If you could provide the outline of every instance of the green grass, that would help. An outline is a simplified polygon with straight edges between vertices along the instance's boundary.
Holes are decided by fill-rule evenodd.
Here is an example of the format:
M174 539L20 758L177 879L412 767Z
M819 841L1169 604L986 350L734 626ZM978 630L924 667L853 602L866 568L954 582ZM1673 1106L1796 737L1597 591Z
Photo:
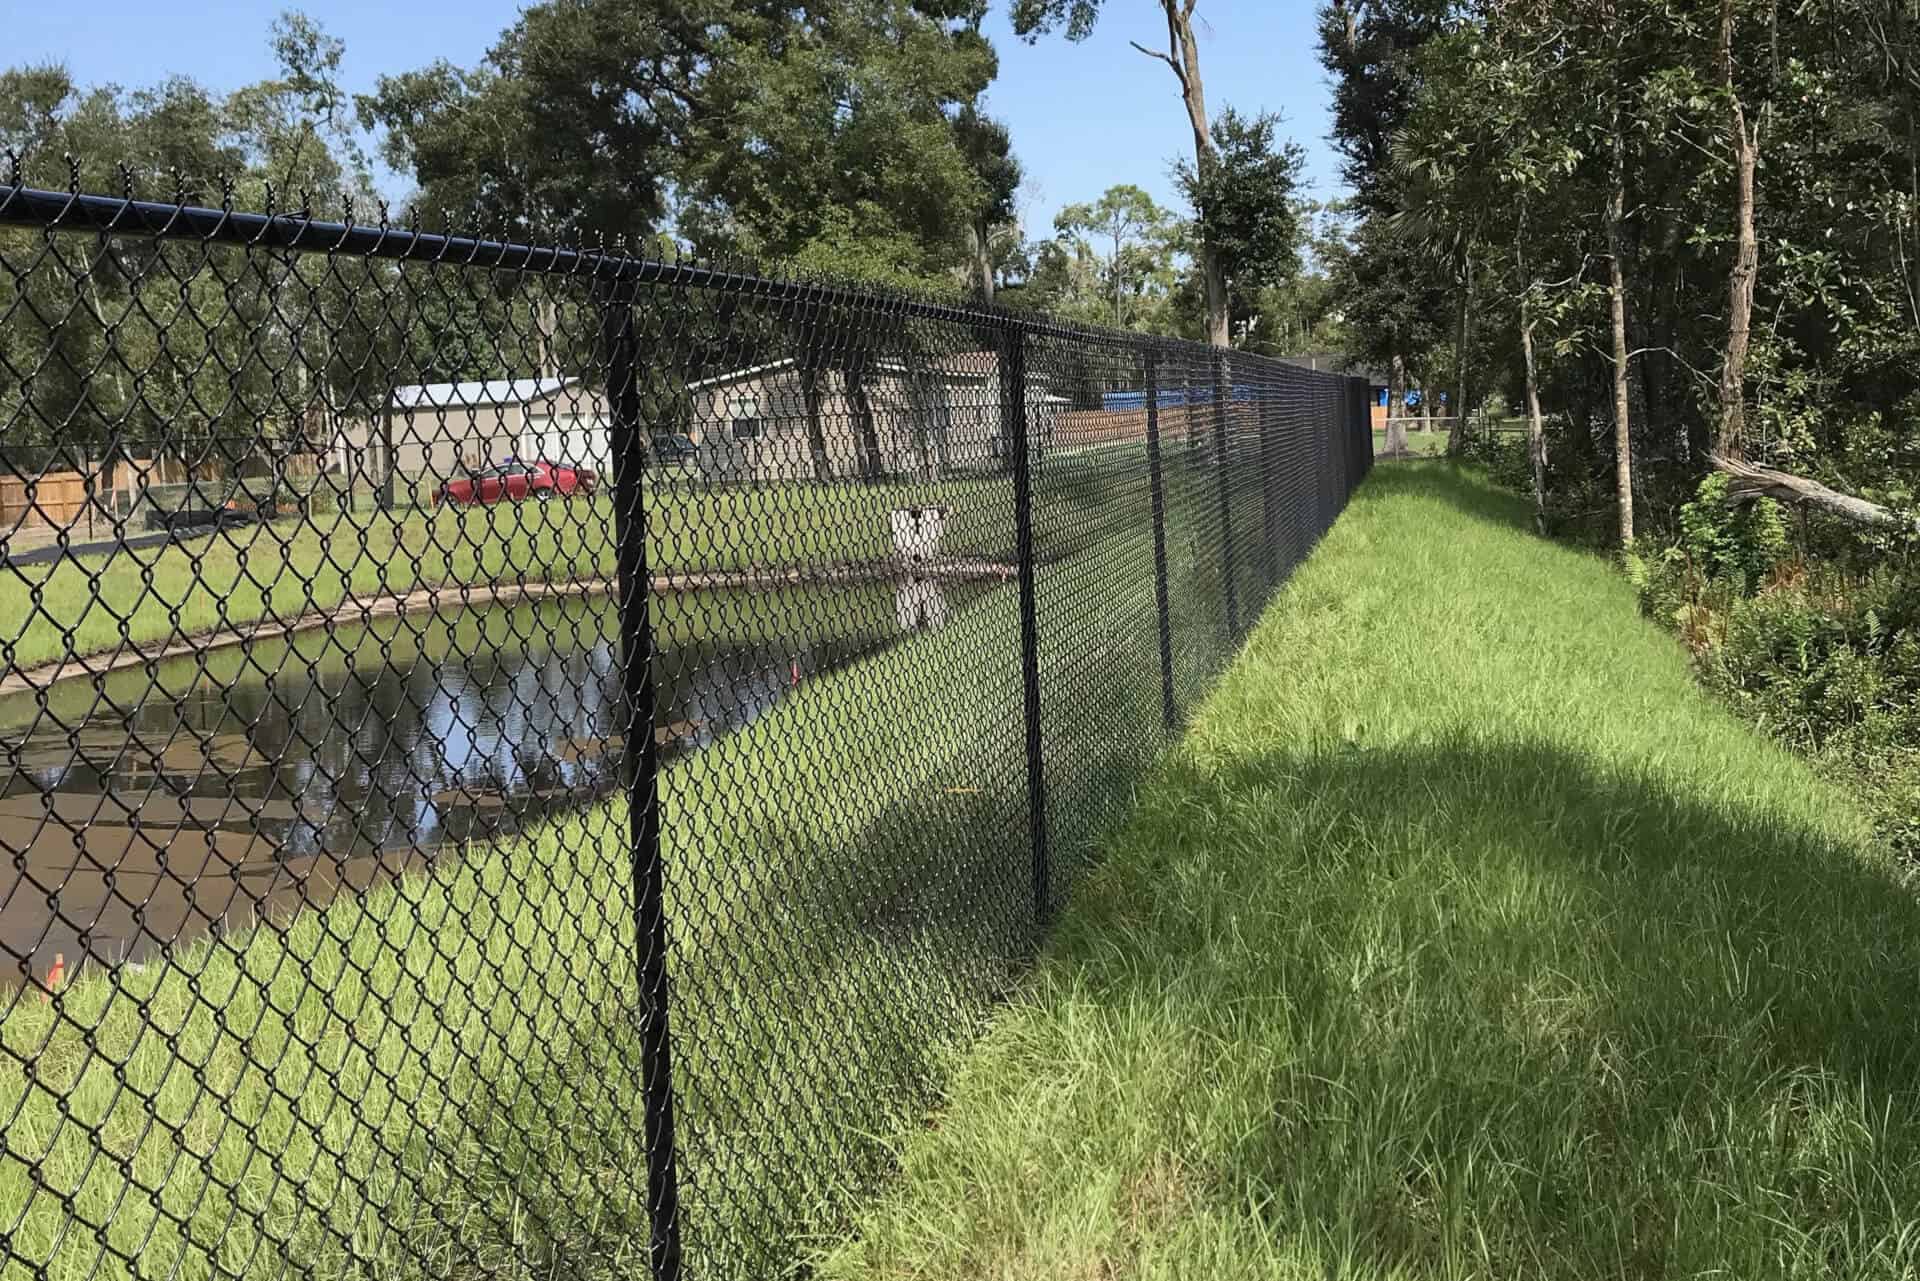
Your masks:
M1406 437L1408 450L1418 456L1435 456L1444 454L1448 438L1448 432L1442 428L1431 431L1409 430ZM1385 449L1385 431L1375 431L1373 435L1373 446L1376 457L1382 455Z
M0 1107L10 1119L0 1171L0 1215L14 1225L4 1277L202 1277L296 1270L303 1275L621 1277L643 1268L646 1216L626 809L617 799L517 838L441 852L383 888L250 931L180 947L168 961L81 977L51 1006L29 993L8 1008L0 1040L21 1067L0 1076ZM963 1029L968 985L1006 984L1005 962L1025 947L1027 914L948 915L906 956L864 926L877 903L923 921L914 899L947 896L979 867L917 865L934 834L1013 826L1014 779L974 741L1009 716L880 719L802 772L789 767L784 746L834 733L883 687L952 705L1018 643L1010 603L990 599L917 648L910 645L812 681L757 723L666 770L662 785L669 887L690 1251L745 1278L835 1192L832 1180L862 1157L848 1102L870 1126L909 1112L939 1028ZM841 1145L808 1167L788 1150L826 1137Z
M1527 535L1525 505L1459 469L1384 467L1288 587L1064 918L1038 973L967 1056L939 1113L899 1148L902 1180L821 1263L839 1281L1053 1278L1911 1277L1920 1266L1920 1039L1911 1010L1920 961L1920 904L1848 800L1701 692L1678 645L1638 617L1631 587L1603 563Z
M52 1006L26 992L0 1021L0 1114L10 1118L0 1169L0 1221L13 1226L4 1280L218 1275L612 1277L635 1275L646 1236L627 813L617 800L495 843L442 851L381 888L254 929L178 947L165 962L79 977ZM957 613L948 626L806 683L757 721L664 770L662 785L684 1218L691 1276L759 1278L788 1268L797 1241L842 1232L854 1186L887 1168L880 1140L924 1113L942 1062L1014 982L1034 947L1015 588L999 585ZM1133 466L1050 467L1036 502L1042 544L1060 553L1038 569L1044 728L1059 891L1131 798L1130 783L1162 748L1144 493ZM1169 468L1170 560L1184 699L1222 648L1215 573L1201 537L1217 491L1182 465ZM792 638L869 613L877 627L892 626L890 592L733 593L722 608L677 597L657 621L666 632ZM452 621L454 646L499 644L518 612ZM592 605L545 610L598 634ZM985 519L958 536L998 535Z
M0 660L24 669L64 656L103 653L126 643L146 644L330 608L348 597L404 592L420 587L600 578L614 573L613 502L605 496L555 503L317 514L156 547L0 570L0 613L12 621L0 630ZM1005 479L977 478L935 485L795 484L749 489L662 489L649 497L650 564L655 571L735 569L876 558L893 550L888 510L901 504L949 504L949 551L997 557L1012 553L1012 500Z

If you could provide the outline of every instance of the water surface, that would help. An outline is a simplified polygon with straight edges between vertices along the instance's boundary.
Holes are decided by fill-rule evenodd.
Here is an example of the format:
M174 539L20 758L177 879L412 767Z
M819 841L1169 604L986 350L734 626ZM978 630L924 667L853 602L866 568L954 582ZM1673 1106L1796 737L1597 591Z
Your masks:
M558 811L594 802L619 785L625 720L614 609L604 597L477 612L448 611L259 642L0 699L0 847L12 865L0 867L0 978L45 974L54 959L137 960L161 945L370 886L463 840L491 838ZM764 713L800 682L946 619L945 592L926 584L836 592L803 616L842 620L833 635L769 637L773 622L800 612L785 598L772 613L753 595L716 593L678 601L674 617L663 619L656 668L656 738L667 757L697 750Z

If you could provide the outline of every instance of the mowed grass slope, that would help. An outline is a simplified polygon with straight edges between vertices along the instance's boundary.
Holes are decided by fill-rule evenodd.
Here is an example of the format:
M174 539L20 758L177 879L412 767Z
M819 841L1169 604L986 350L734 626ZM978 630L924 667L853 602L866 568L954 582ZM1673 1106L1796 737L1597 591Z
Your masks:
M605 491L591 498L464 507L328 512L153 546L0 569L0 663L19 670L71 656L90 655L331 610L347 600L429 588L444 589L449 607L462 602L461 588L603 579L615 573L615 512ZM1011 490L1004 478L970 477L941 484L796 483L734 488L660 488L646 497L649 566L657 573L759 569L878 559L892 554L891 508L936 503L950 507L948 550L961 555L1010 556L1014 539Z
M822 1267L831 1278L1901 1277L1920 1269L1920 906L1847 801L1699 692L1678 645L1637 617L1631 588L1603 563L1528 536L1523 505L1458 470L1406 464L1381 469L1284 593L1071 909L1037 977L963 1064L943 1113L902 1150L903 1179Z

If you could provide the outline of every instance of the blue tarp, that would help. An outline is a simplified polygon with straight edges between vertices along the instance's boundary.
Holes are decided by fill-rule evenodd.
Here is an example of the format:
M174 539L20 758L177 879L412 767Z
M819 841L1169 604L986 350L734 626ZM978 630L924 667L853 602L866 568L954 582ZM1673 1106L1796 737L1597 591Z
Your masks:
M1162 408L1210 404L1213 398L1211 387L1204 385L1159 389L1158 404ZM1249 402L1259 399L1285 399L1299 390L1279 385L1266 386L1236 385L1231 390L1230 397L1233 402ZM1110 411L1138 410L1146 407L1146 392L1142 389L1103 392L1102 407Z

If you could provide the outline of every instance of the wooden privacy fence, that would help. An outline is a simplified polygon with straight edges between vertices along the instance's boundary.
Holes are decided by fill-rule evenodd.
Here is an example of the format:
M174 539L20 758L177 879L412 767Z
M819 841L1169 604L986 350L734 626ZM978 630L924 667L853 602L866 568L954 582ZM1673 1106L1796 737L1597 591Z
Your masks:
M89 507L89 476L79 472L58 472L30 478L15 476L0 477L0 521L10 528L31 525L54 527L68 527L83 520ZM97 487L102 478L96 476L94 482ZM96 487L95 494L104 492Z
M1148 436L1148 414L1144 407L1129 409L1068 411L1057 415L1054 426L1054 446L1067 449L1097 445L1135 444L1145 446ZM1216 410L1210 403L1190 406L1163 406L1159 411L1159 429L1163 439L1174 440L1209 433L1214 429ZM1252 423L1256 415L1251 404L1235 403L1228 409L1229 423L1237 428L1243 422Z
M79 468L41 471L0 460L0 530L10 535L28 531L85 530L91 517L105 522L131 511L140 497L150 495L159 506L178 506L185 488L197 480L203 497L212 502L209 492L228 482L224 469L208 463L192 467L179 457L126 458L110 469L104 461L82 459ZM298 455L281 460L279 471L282 481L307 481L319 474L318 458ZM164 497L156 490L175 491Z

